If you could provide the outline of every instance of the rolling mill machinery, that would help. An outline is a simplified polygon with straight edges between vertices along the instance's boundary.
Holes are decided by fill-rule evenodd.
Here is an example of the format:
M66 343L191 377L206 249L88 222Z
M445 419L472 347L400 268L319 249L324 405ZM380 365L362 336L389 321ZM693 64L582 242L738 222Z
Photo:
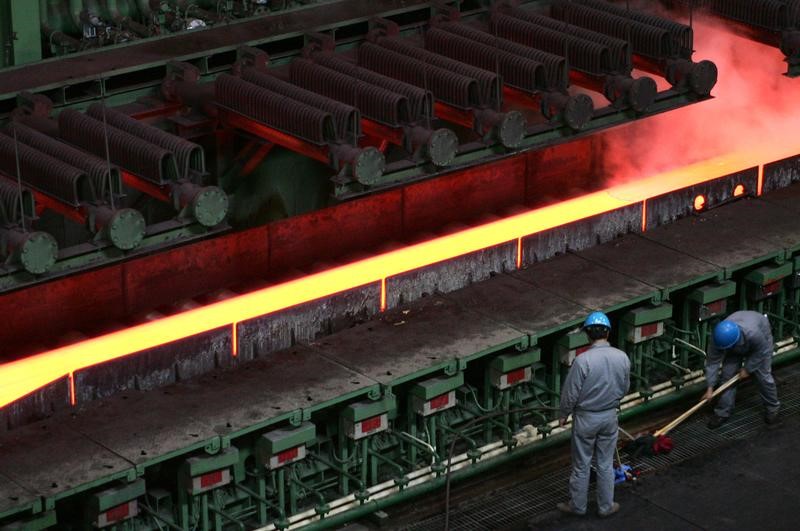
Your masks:
M715 17L754 40L778 48L796 74L800 17L797 0L620 2L601 0L424 2L420 0L306 2L248 1L48 1L10 2L0 8L0 37L4 46L0 84L0 297L6 320L0 334L0 529L327 529L567 439L555 413L568 366L589 344L578 326L589 309L606 310L615 325L613 342L632 357L632 384L621 408L624 419L697 393L703 385L704 354L713 325L736 308L769 314L776 341L775 364L800 356L800 190L800 150L732 167L716 161L630 183L604 181L604 148L614 127L711 103L718 73L713 57L696 57L695 16ZM722 234L736 234L736 243L708 245Z

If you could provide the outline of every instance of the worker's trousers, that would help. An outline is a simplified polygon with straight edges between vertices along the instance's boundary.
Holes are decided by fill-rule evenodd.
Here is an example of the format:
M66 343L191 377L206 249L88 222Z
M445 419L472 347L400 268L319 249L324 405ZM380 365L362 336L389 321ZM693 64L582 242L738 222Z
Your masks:
M585 513L587 509L587 500L591 466L593 453L596 457L597 495L598 510L601 514L609 512L612 507L614 495L614 481L613 460L616 447L618 431L617 411L613 409L599 412L576 411L573 416L572 449L572 469L569 485L572 509L578 513Z
M777 390L771 368L772 357L765 357L751 376L757 382L761 399L768 413L773 414L778 412L780 405L777 394ZM732 386L721 395L715 409L715 414L720 417L727 418L731 416L735 404L736 386ZM726 356L721 369L721 383L725 382L737 374L742 365L741 359L734 356Z

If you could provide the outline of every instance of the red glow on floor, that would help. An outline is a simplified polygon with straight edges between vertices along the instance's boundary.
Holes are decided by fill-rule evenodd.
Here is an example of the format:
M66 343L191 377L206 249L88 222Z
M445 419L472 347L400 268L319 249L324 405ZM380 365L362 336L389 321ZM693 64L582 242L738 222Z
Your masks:
M739 185L736 185L733 192L733 196L735 197L739 197L745 194L745 187L741 184L737 184Z

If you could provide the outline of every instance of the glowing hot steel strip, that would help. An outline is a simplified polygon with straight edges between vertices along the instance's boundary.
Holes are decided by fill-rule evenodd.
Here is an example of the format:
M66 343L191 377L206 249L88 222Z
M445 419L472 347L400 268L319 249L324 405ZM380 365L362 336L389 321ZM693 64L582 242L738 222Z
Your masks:
M0 407L20 398L39 388L78 370L191 336L271 313L360 286L381 281L386 278L506 242L581 219L623 207L635 202L617 198L603 191L503 219L400 249L192 310L77 343L0 366Z

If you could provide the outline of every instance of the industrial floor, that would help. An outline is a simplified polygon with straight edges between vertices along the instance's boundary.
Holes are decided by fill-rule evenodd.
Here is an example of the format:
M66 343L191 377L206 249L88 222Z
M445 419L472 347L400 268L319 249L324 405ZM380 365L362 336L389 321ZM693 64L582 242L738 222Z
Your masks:
M643 472L638 482L618 485L616 495L622 511L606 520L595 515L596 506L592 500L585 517L562 515L554 508L557 502L566 500L569 467L566 463L533 479L526 478L499 486L493 481L483 481L484 497L472 492L473 500L457 494L459 489L475 489L476 485L459 486L451 503L450 530L493 530L502 531L549 530L748 530L765 526L771 530L798 530L797 500L800 495L800 454L797 450L797 442L800 438L800 365L775 370L783 407L780 423L768 427L762 420L763 410L754 384L748 382L739 392L735 414L727 424L713 431L706 427L709 411L700 413L672 432L675 448L670 455L632 460L623 453L622 462L632 464ZM385 526L393 530L424 531L440 531L444 529L444 515L440 504L435 513L405 524L395 523ZM520 475L525 466L536 466L531 462L521 462L517 471ZM568 447L562 446L559 450L563 457L568 457Z

